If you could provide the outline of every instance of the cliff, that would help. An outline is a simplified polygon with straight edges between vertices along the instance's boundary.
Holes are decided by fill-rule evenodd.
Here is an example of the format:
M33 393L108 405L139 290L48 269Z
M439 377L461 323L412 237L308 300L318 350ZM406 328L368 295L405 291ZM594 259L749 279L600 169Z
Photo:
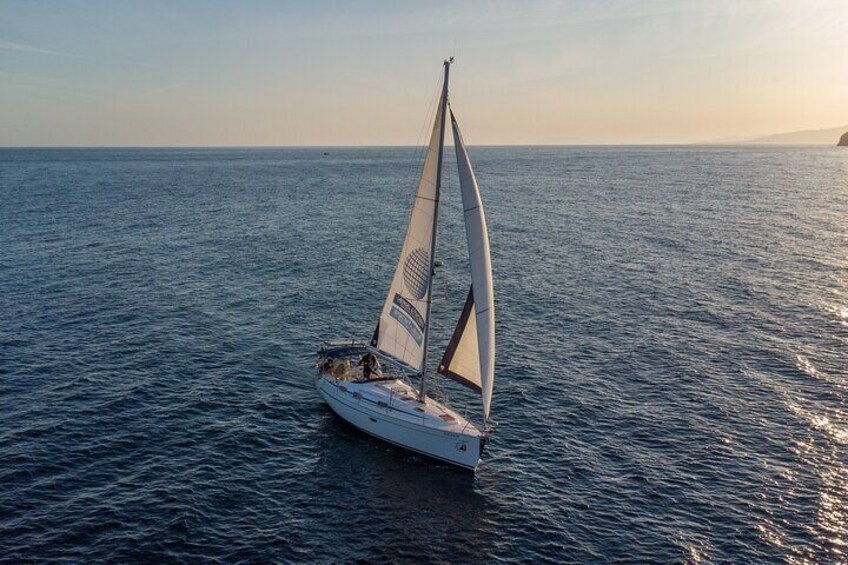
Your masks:
M848 132L844 132L846 133L843 133L837 145L840 146L848 146Z

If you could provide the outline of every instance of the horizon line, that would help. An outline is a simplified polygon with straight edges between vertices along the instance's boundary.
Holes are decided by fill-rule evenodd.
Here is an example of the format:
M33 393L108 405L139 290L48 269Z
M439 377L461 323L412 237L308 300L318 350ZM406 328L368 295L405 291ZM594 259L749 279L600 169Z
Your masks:
M385 145L0 145L0 150L20 149L24 150L45 149L304 149L399 148L420 148L426 145L390 145ZM490 148L497 147L537 147L541 148L560 147L669 147L694 146L831 146L830 142L762 142L741 140L734 141L661 142L633 143L555 143L533 144L467 144L468 147ZM446 147L454 144L445 144Z

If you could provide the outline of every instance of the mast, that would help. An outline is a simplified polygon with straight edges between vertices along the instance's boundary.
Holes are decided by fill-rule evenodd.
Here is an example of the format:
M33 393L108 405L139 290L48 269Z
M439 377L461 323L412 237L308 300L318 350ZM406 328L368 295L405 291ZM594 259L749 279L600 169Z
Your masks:
M440 104L441 109L437 169L435 188L435 204L433 214L433 225L431 247L433 251L430 255L430 287L432 290L432 283L434 275L435 248L437 231L438 205L440 198L440 190L445 132L445 124L450 64L454 61L452 56L444 62L444 78ZM430 318L432 302L432 291L428 293L426 310L427 314L426 318L427 322L423 332L423 359L418 401L424 402L426 398L426 386L428 351L430 328Z

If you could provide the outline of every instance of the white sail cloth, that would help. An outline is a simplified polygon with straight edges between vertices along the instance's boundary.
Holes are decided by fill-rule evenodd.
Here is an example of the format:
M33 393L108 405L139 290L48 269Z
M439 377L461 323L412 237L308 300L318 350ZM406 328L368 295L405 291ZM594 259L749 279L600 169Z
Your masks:
M484 418L489 418L494 378L495 340L494 295L489 242L485 215L478 187L457 122L451 111L451 118L459 173L472 283L472 288L462 314L438 370L480 392L482 397Z
M439 196L441 150L443 145L444 114L446 107L446 88L443 87L426 156L402 250L372 343L379 350L418 370L423 372L429 311L428 304L430 299L435 222Z

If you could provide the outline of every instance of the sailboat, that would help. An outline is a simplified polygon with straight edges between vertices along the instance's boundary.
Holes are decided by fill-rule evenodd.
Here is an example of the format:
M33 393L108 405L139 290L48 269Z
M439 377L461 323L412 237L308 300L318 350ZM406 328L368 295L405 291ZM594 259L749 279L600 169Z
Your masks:
M444 77L431 135L402 249L386 299L371 341L336 341L323 344L318 353L316 386L326 402L336 414L360 430L392 444L472 471L476 469L490 432L490 412L494 381L495 345L494 296L489 243L485 215L478 187L459 127L448 100L448 80L453 57L444 62ZM481 395L483 424L474 424L445 403L428 396L428 350L431 333L431 309L446 118L449 113L458 167L470 268L470 287L453 334L435 371L469 388Z

